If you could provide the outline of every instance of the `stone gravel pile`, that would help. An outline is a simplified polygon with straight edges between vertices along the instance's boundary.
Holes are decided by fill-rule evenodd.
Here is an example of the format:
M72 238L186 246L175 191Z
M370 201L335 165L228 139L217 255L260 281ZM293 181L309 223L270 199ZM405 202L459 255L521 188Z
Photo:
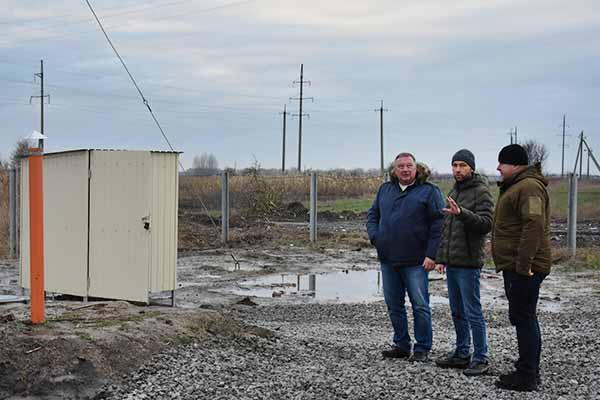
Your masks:
M539 312L543 333L542 386L538 392L524 394L498 390L493 383L499 374L510 371L512 361L516 356L516 342L514 330L509 324L505 307L486 308L490 354L492 368L488 375L475 378L465 377L460 371L437 368L433 362L413 363L403 360L383 360L379 352L389 344L391 329L383 302L364 304L268 304L257 306L234 306L227 314L248 324L267 328L275 334L272 338L247 335L236 337L215 336L160 354L142 368L128 376L122 384L106 386L100 397L110 399L594 399L600 398L600 330L597 294L589 293L573 299L556 310ZM453 350L454 333L448 305L436 304L433 308L434 340L432 359Z

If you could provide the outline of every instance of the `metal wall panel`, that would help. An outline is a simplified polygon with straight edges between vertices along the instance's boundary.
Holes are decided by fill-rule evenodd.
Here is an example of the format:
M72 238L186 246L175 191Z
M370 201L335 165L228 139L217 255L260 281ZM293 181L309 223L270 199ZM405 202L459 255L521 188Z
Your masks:
M88 151L80 151L57 155L44 155L44 181L43 185L44 195L44 282L46 291L85 296L87 283L87 262L88 168ZM21 264L20 283L22 287L29 288L29 193L28 160L22 160L21 199Z
M148 302L150 250L150 230L145 230L143 218L150 215L151 197L151 156L150 152L126 151L92 151L90 157L91 172L90 189L90 236L89 273L90 281L89 296L120 299L144 302Z
M175 290L176 286L177 240L178 196L178 186L177 153L154 153L152 155L152 189L151 248L150 290L154 292L159 291Z
M88 150L57 155L48 155L44 157L44 244L45 266L45 286L48 291L81 296L86 296L87 289L88 221Z

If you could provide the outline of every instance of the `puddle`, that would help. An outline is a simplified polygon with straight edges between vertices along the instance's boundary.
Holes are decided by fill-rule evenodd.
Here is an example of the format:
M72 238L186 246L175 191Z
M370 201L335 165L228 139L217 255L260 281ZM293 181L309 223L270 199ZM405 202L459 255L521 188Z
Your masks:
M234 289L231 293L247 296L282 298L307 298L321 301L354 302L371 302L383 300L383 291L380 270L367 270L365 271L344 271L314 274L291 274L269 275L254 279L241 282L238 289ZM448 300L441 296L430 296L430 304L448 304Z

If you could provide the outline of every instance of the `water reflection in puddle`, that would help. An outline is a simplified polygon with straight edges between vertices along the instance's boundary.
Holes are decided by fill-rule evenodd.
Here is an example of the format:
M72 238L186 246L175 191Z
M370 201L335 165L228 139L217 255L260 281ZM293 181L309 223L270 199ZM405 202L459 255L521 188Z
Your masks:
M262 297L289 298L299 297L312 298L322 301L357 302L370 302L383 300L383 291L380 270L355 271L346 270L337 272L314 274L298 274L294 275L288 274L270 275L255 279L241 282L238 289L232 292L239 295ZM431 296L431 304L447 304L449 300L440 296Z

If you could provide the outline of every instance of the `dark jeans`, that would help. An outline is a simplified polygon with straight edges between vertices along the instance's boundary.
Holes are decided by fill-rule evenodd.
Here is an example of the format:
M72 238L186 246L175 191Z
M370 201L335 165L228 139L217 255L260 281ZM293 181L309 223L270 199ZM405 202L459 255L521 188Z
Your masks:
M411 303L414 322L414 331L415 339L414 352L429 352L432 347L432 329L431 310L429 302L428 281L428 274L424 269L422 265L401 267L397 268L382 263L381 268L383 283L384 298L388 309L389 315L394 331L393 341L396 346L406 351L411 351L411 338L408 331L408 322L405 304L405 299L407 292Z
M470 353L471 335L472 333L474 351L472 361L481 362L487 361L487 344L486 325L480 301L480 275L481 269L477 268L462 268L448 265L446 269L447 277L448 296L456 335L456 351L458 356L464 358L468 357Z
M530 379L534 379L539 372L540 358L542 345L541 334L536 312L537 304L539 296L540 285L547 275L536 273L531 277L527 277L514 272L504 271L503 273L505 290L509 305L509 319L511 324L516 327L517 340L519 349L519 358L516 364L517 372Z

